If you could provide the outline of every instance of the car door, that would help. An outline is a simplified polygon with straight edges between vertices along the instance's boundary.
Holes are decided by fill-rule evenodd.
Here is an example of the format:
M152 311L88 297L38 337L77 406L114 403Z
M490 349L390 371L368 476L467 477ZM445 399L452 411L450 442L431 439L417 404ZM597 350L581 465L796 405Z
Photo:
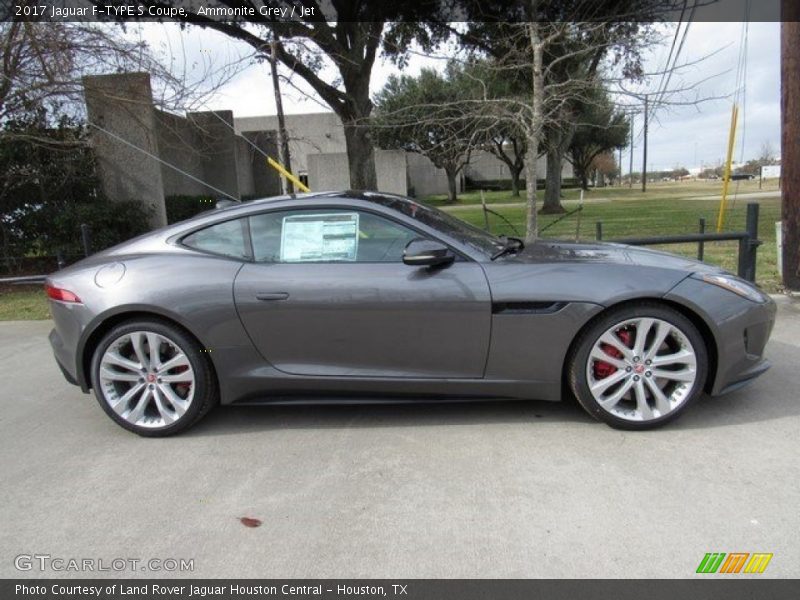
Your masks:
M403 250L410 239L425 237L407 226L368 211L343 209L314 208L264 213L250 217L254 262L243 265L234 283L234 299L242 321L255 346L269 363L288 374L317 376L416 378L482 378L490 340L491 300L483 269L477 263L461 258L444 268L412 267L402 263Z

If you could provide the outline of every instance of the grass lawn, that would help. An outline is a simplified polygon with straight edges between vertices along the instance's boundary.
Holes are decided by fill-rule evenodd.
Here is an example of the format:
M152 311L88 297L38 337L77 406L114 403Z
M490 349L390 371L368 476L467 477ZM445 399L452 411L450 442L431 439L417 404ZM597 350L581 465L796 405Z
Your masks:
M41 286L9 286L0 288L0 321L15 320L38 320L50 318L46 297Z
M593 188L584 193L584 203L613 201L618 199L639 200L698 197L713 195L719 197L722 185L721 181L687 181L683 182L658 182L648 183L648 192L642 193L640 185L618 187ZM777 180L765 180L760 190L758 180L730 182L729 199L737 194L778 191ZM513 197L510 191L486 191L485 196L487 204L524 203L524 189L519 197ZM480 192L473 191L460 194L456 205L480 204ZM579 201L581 195L579 189L563 189L563 203L568 206ZM446 195L433 195L423 199L428 204L441 207L448 206ZM540 188L539 193L543 197L544 190Z
M595 239L595 222L602 222L604 239L692 233L698 232L698 218L705 217L707 232L715 229L719 200L693 198L718 192L718 188L705 187L705 193L697 193L698 185L694 183L653 184L644 199L640 190L628 190L624 188L608 188L590 191L585 197L592 196L592 201L585 201L583 210L555 223L559 215L540 215L540 229L543 237L549 238L591 240ZM781 288L777 268L777 251L775 239L775 222L780 219L780 198L729 199L724 229L728 231L743 231L744 227L747 202L758 202L760 206L759 237L764 243L758 248L757 281L768 292L778 292ZM492 233L514 235L524 232L525 211L523 206L497 206L492 209L507 219L511 225L494 215L488 215ZM705 261L737 272L738 242L716 242L705 244ZM477 192L464 195L463 204L442 207L457 216L479 227L484 227L483 211L475 203L480 201ZM658 249L696 257L697 244L659 246ZM577 207L577 202L571 201L577 192L571 189L566 194L565 208L569 211ZM509 193L494 192L492 204L505 204L510 198ZM744 191L740 185L739 193L758 191L756 182L742 182L748 184Z

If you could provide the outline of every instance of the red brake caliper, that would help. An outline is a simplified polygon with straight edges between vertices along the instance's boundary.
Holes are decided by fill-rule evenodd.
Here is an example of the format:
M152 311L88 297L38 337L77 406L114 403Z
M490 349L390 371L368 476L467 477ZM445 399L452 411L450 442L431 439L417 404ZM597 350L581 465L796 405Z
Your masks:
M616 367L609 363L601 360L594 361L594 375L596 379L603 379L611 375L617 371ZM610 356L616 358L622 358L622 353L616 348L608 344L602 344L601 347L604 352ZM622 330L616 333L619 338L626 346L631 347L631 332L628 330Z

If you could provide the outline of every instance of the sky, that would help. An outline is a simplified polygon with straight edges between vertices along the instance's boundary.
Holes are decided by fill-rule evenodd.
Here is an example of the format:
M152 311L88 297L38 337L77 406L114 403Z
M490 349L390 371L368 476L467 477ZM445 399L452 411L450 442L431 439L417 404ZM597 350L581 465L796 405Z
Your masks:
M742 40L746 31L746 77L740 89L740 112L734 157L735 162L759 157L764 144L769 144L776 155L780 154L780 22L723 23L695 22L690 25L678 64L687 65L672 78L670 88L697 87L690 93L673 96L677 103L695 97L706 99L698 104L663 106L649 126L648 171L668 170L678 166L693 168L720 165L725 157ZM250 47L218 33L189 26L183 30L174 24L140 24L129 33L146 41L156 52L168 57L176 69L191 77L204 71L204 65L218 65L251 55ZM209 110L231 109L237 117L275 114L275 103L267 64L244 60L238 74L211 95L204 106ZM282 84L284 110L289 115L329 110L297 76L291 78L292 85ZM403 74L416 74L424 67L443 68L448 52L445 48L435 58L413 51ZM673 35L666 31L664 44L647 54L647 71L658 72L666 61ZM371 85L373 94L381 89L387 78L399 70L388 59L380 58L374 70ZM640 171L642 164L642 117L635 118L634 171ZM652 92L659 88L660 75L638 87L637 91ZM627 174L630 156L626 148L622 156L623 172Z

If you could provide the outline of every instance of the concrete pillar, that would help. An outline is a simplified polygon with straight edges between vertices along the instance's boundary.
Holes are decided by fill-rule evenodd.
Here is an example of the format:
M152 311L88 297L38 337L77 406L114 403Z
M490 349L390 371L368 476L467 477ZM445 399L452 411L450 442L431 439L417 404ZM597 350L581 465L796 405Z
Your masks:
M83 81L85 92L88 120L111 134L90 126L92 142L97 157L99 174L104 193L112 201L135 200L151 209L151 226L155 228L167 224L160 163L140 150L145 151L155 156L159 155L150 77L148 73L126 73L85 77Z
M259 197L277 196L281 194L281 185L278 173L266 163L266 159L260 152L256 152L252 147L247 146L248 160L239 162L239 164L247 166L251 169L254 189L252 194ZM272 157L277 157L277 136L275 131L253 131L241 134L265 153Z
M208 111L187 113L187 120L192 123L199 140L199 147L195 149L200 154L204 182L239 199L241 195L239 187L239 178L237 162L237 139L233 128L233 112L228 110L212 112ZM219 196L219 192L209 189L208 193Z

